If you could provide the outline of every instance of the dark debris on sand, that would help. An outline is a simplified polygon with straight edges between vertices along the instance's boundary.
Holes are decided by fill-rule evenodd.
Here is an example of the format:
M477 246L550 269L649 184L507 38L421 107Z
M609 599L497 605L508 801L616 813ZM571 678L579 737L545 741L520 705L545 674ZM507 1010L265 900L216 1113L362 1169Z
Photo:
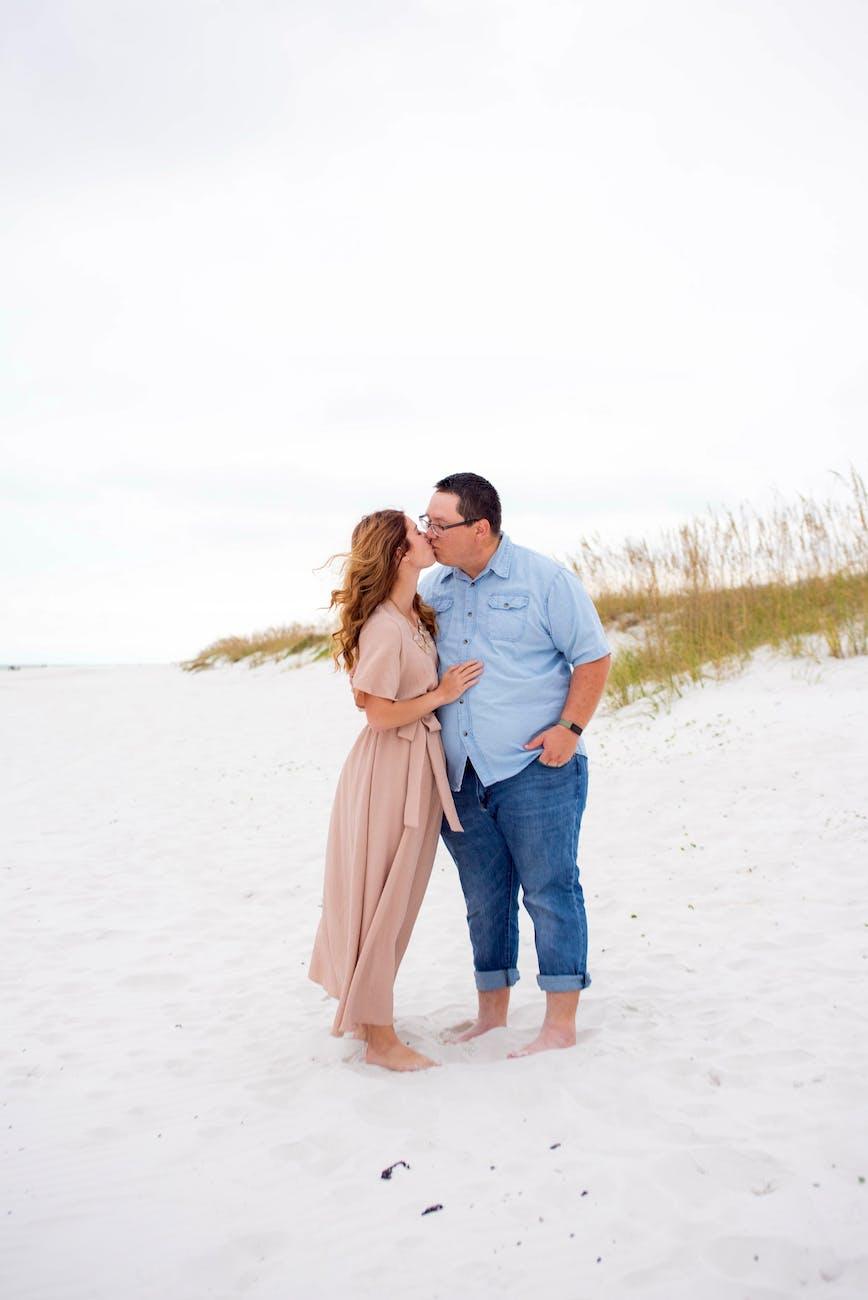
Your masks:
M399 1160L382 1171L380 1177L384 1180L390 1180L395 1169L402 1166L408 1170L410 1170L409 1164L403 1160Z

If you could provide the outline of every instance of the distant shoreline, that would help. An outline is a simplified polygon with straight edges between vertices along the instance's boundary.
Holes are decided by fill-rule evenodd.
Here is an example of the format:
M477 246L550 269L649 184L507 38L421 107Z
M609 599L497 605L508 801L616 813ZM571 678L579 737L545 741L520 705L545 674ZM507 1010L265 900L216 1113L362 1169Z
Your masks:
M0 663L0 671L20 671L36 669L57 668L100 668L123 667L172 667L178 665L178 661L169 660L153 661L98 661L74 662Z

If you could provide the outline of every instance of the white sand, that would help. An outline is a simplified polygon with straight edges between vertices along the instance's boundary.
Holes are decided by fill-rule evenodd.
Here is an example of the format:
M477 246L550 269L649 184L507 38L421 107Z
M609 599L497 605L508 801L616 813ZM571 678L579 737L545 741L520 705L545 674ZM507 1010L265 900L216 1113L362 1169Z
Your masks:
M591 732L591 787L582 843L594 983L582 999L578 1048L513 1062L505 1054L532 1034L543 1006L527 927L511 1028L464 1047L440 1045L437 1035L472 1009L475 996L459 886L443 849L397 986L398 1029L445 1068L400 1078L358 1063L358 1045L329 1038L332 1004L305 976L321 892L321 856L336 774L360 724L345 683L326 666L223 670L191 678L172 667L27 670L0 674L3 762L2 1132L0 1291L6 1300L193 1300L211 1297L608 1297L763 1300L868 1294L865 978L868 937L865 707L868 661L793 663L762 657L746 676L693 692L655 719L638 710L598 720ZM401 1158L410 1164L385 1182L379 1172Z

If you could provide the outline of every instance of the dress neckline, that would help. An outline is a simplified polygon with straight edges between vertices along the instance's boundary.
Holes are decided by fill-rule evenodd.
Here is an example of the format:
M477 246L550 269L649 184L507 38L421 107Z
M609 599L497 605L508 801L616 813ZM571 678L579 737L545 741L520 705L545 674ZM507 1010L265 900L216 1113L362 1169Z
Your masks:
M420 619L417 623L417 627L415 631L407 618L389 597L382 603L388 607L387 612L404 627L414 644L425 653L429 654L437 649L435 643Z

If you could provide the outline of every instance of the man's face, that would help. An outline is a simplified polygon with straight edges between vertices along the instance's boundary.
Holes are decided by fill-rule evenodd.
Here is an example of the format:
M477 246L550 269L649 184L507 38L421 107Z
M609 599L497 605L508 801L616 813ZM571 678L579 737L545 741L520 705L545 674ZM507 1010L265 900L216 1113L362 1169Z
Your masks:
M462 567L464 561L472 560L479 548L480 540L476 535L477 525L471 525L464 527L454 527L436 536L432 530L429 535L436 560L443 565ZM426 512L432 523L441 525L460 524L463 518L458 511L458 494L439 492L433 493Z

